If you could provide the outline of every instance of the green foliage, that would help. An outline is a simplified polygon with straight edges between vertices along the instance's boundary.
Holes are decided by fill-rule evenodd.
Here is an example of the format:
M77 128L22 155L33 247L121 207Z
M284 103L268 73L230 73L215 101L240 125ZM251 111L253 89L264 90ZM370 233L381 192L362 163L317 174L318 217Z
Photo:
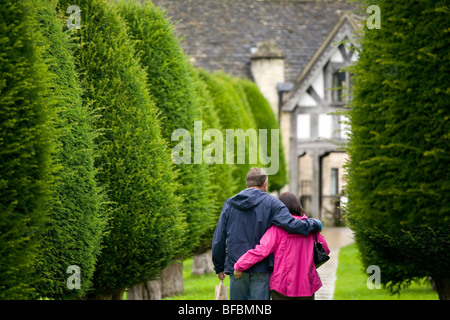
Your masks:
M66 20L58 21L56 17L55 2L38 0L35 7L38 15L39 27L46 40L40 45L46 49L46 56L53 57L48 69L56 75L52 84L52 90L58 102L54 107L58 111L60 136L54 164L59 167L53 196L55 201L50 211L49 220L40 253L42 262L36 271L40 278L35 286L40 297L59 299L81 298L90 287L97 257L100 251L100 244L105 222L101 206L103 201L102 195L95 179L94 158L94 140L98 134L91 128L94 115L82 101L82 93L75 67L68 35L63 32ZM65 272L70 265L77 265L82 273L81 289L71 290L67 287L66 280L70 275Z
M366 29L362 37L358 63L352 68L354 85L353 99L348 114L351 125L351 141L347 150L351 159L348 164L348 219L354 231L365 265L374 264L382 269L382 280L394 293L414 278L430 275L438 279L449 278L450 255L447 249L450 243L448 234L450 218L448 200L450 190L449 167L450 162L449 141L450 124L449 119L450 81L448 76L450 69L450 48L448 8L444 1L376 1L381 10L381 29ZM373 3L367 0L367 6Z
M218 204L212 213L213 217L212 221L217 222L221 212L221 208L226 199L234 195L233 191L235 190L235 182L233 178L233 166L219 163L213 163L209 165L209 169L211 172L211 180L214 202ZM203 135L207 129L216 129L222 132L222 128L211 96L205 83L200 79L199 70L194 68L192 80L199 102L202 107L202 123ZM200 242L195 249L193 253L202 253L210 249L216 224L214 222L206 231L202 237ZM213 142L204 139L202 148L205 150L205 147ZM224 144L222 148L226 148ZM213 140L216 138L210 138Z
M0 299L28 299L36 296L31 284L36 278L33 273L39 260L38 252L49 208L52 203L51 196L53 181L52 175L57 171L52 164L52 155L55 151L55 141L58 132L54 129L56 121L55 100L50 92L53 77L48 69L42 48L37 45L43 38L38 31L34 5L28 1L1 1L0 6L0 255L1 259L0 270Z
M245 132L249 129L255 129L256 127L254 119L242 88L235 83L234 78L222 72L210 73L204 70L200 70L200 78L204 81L211 96L222 128L223 137L225 144L226 136L226 129L234 130L241 129ZM225 160L226 148L224 143L224 158L223 164L234 166L233 177L236 183L234 193L236 193L246 188L246 183L245 178L248 171L252 166L256 166L259 164L249 164L249 145L248 140L245 146L245 164L237 164L237 142L234 143L234 165Z
M238 83L243 89L255 121L257 129L267 129L267 148L268 156L271 156L271 145L272 145L270 129L280 129L276 118L269 103L260 91L255 83L247 79L238 79ZM275 175L271 175L269 181L269 191L278 191L287 184L287 177L286 164L284 156L284 152L282 142L281 132L280 132L278 144L279 148L279 166L278 171Z
M133 42L128 38L126 22L118 15L114 7L101 0L89 1L80 1L76 3L82 11L81 29L72 29L73 37L80 45L75 52L78 70L82 74L81 83L84 91L84 98L100 115L94 122L95 127L103 133L97 140L101 153L94 164L100 169L98 180L107 193L111 217L108 222L108 230L94 275L94 295L115 294L128 287L156 276L179 251L185 228L184 216L179 210L181 199L175 193L177 186L175 182L176 177L170 159L166 144L161 136L161 130L154 103L149 95L145 74L138 62ZM59 3L60 12L64 12L74 2L66 0Z
M201 102L196 95L192 67L183 51L175 34L173 26L162 9L155 6L150 2L140 3L136 1L122 2L117 3L118 10L128 23L130 36L136 41L136 47L139 52L141 63L147 73L147 80L150 86L150 92L161 115L162 133L171 148L178 144L178 141L172 141L172 133L178 128L189 130L192 142L194 137L194 121L202 120L202 109ZM178 164L180 188L176 192L184 198L182 210L186 215L188 226L183 245L183 254L189 255L199 243L201 236L213 225L213 214L218 205L215 201L211 183L211 174L206 164L195 164L192 160L190 164ZM191 142L192 152L194 146Z

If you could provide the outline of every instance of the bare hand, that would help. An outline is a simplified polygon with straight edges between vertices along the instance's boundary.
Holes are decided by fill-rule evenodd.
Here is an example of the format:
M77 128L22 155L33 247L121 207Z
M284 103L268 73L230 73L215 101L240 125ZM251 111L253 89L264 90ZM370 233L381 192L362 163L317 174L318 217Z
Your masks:
M234 272L235 277L238 279L242 277L243 273L235 269Z
M220 280L224 280L226 276L224 272L219 272L217 275L217 276Z

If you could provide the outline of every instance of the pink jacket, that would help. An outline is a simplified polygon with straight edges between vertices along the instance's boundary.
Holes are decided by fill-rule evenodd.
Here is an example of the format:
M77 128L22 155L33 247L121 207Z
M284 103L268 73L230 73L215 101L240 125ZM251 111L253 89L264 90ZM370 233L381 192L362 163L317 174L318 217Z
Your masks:
M313 234L306 236L293 234L289 234L283 229L275 226L271 226L260 240L260 244L253 249L249 250L237 260L234 266L235 269L242 272L244 271L273 253L275 258L274 267L270 280L269 285L270 290L275 290L284 295L290 297L311 296L323 285L316 270L313 260L313 246L314 238ZM325 250L328 254L330 251L323 235L317 234L318 241L323 244ZM297 219L308 219L305 215L303 217L293 216Z

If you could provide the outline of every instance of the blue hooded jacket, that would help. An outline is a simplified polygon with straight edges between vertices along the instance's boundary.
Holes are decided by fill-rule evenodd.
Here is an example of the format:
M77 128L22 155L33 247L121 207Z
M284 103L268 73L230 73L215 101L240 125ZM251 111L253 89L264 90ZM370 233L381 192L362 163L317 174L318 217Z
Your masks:
M236 195L226 200L223 206L222 211L215 230L212 243L212 259L216 273L223 272L230 275L234 270L234 264L244 253L258 245L261 238L271 225L282 227L289 233L293 233L306 235L314 231L320 231L322 227L320 221L313 219L300 220L293 217L285 205L277 198L261 190L254 188L247 188ZM245 271L250 273L263 272L271 272L273 267L273 254Z

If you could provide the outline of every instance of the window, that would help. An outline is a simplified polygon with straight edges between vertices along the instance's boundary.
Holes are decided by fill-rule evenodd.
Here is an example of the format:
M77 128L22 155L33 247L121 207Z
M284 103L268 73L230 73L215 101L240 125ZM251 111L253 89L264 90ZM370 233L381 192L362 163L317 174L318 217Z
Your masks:
M302 139L309 139L311 135L310 134L310 115L308 114L298 114L297 117L297 138Z
M311 195L312 193L312 181L310 180L301 180L300 189L301 187L301 194L304 195Z
M344 101L342 95L343 95L343 91L346 86L346 72L341 72L338 70L333 73L332 78L332 101L335 102L340 102Z
M337 196L338 192L338 169L336 168L332 168L331 171L331 178L330 183L331 187L330 194L332 196Z
M333 119L332 115L326 114L320 114L318 118L318 135L320 138L324 138L328 139L332 138L332 134L333 132L332 128L333 124Z

